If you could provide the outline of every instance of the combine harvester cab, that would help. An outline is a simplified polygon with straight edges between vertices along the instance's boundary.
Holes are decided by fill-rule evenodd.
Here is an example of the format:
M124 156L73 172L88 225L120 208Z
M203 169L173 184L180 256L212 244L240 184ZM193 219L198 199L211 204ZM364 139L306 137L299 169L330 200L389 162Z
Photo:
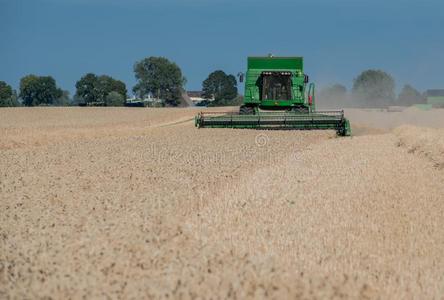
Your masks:
M195 118L195 125L199 128L239 128L272 129L324 130L335 130L339 136L351 136L350 122L344 117L344 111L315 111L315 87L313 83L309 83L309 77L303 73L303 57L276 57L270 56L268 57L249 57L245 83L244 103L237 112L200 112ZM243 74L240 74L240 82L243 82Z

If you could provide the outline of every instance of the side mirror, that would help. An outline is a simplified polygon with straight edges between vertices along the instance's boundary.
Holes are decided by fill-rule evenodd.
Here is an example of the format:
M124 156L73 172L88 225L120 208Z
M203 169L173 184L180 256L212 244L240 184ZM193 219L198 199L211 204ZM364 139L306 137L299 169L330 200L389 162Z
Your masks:
M240 72L237 74L237 75L239 79L239 81L241 84L244 80L244 73Z
M308 83L309 81L309 76L305 74L304 75L304 83Z

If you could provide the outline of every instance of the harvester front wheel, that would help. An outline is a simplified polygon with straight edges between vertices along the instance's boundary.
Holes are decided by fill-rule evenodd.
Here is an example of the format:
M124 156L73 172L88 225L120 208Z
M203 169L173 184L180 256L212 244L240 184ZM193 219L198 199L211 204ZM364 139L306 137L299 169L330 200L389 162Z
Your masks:
M255 112L253 107L247 106L242 105L240 108L239 113L241 115L253 115Z

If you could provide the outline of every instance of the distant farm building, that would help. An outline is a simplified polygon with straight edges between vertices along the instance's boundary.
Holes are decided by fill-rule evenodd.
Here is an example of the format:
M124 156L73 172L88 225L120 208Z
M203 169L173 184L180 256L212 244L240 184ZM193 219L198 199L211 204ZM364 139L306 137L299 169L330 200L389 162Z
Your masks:
M426 93L426 100L427 104L431 105L434 107L439 107L444 108L444 89L434 89L430 90L427 90Z
M187 94L189 98L194 105L198 104L204 101L212 101L215 99L205 99L203 96L203 91L187 91Z
M164 100L157 98L153 97L152 94L148 94L147 96L142 99L138 98L134 96L131 97L126 99L125 106L134 107L143 107L147 106L154 107L159 107L163 106Z

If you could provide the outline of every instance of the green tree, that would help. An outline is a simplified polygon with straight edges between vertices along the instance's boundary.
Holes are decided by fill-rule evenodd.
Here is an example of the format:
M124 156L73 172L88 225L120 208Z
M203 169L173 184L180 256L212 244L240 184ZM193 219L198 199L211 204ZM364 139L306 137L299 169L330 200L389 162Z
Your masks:
M392 76L385 72L380 70L366 70L359 75L354 81L352 93L353 97L353 101L357 102L357 104L363 105L369 107L381 107L389 105L393 105L395 97L395 82Z
M111 92L115 92L121 95L121 98L126 99L127 92L125 83L121 81L115 79L107 75L102 75L97 78L97 83L96 81L97 86L98 96L98 101L103 102L107 105L107 97Z
M424 102L421 93L414 88L410 85L406 84L403 88L398 96L397 103L400 105L406 106L410 106L416 104L422 103Z
M112 78L106 75L102 75L97 78L96 87L98 94L98 101L104 103L106 103L106 98L108 94L112 91L112 85L111 87Z
M59 98L54 101L53 105L56 106L67 106L71 105L72 102L70 98L69 91L63 90L61 95Z
M106 106L123 106L125 103L125 97L121 96L123 95L115 91L111 91L106 97L105 102Z
M0 99L2 100L9 99L11 98L13 94L13 90L12 87L5 82L4 81L0 81Z
M98 102L99 95L99 91L97 90L98 82L98 77L92 73L88 73L79 79L76 83L76 91L75 98L79 103L79 104L83 103L87 103Z
M23 101L24 105L28 106L49 105L53 105L55 101L63 95L63 91L56 86L56 81L50 76L45 76L27 75L21 79L20 84L20 97Z
M181 68L174 63L163 57L149 57L135 63L134 68L135 76L138 82L133 88L133 92L140 98L144 98L149 95L152 95L157 98L164 100L166 105L172 106L176 106L180 103L181 93L186 80L182 74Z
M203 98L209 100L214 98L213 106L226 105L234 105L233 101L238 95L237 84L235 76L231 75L227 75L224 71L218 70L211 73L208 78L203 81L202 86L203 94Z
M127 91L125 83L119 80L117 80L107 75L98 76L92 73L88 73L79 80L76 84L76 91L75 98L76 102L88 104L89 103L102 103L103 105L107 105L107 97L111 92L115 92L121 95L121 98L126 99Z
M110 86L111 86L111 90L120 94L124 100L125 102L128 94L127 91L126 84L122 81L111 78L112 80Z
M5 82L4 81L0 81L0 107L9 107L18 106L19 104L17 100L16 92L12 89L12 87Z
M330 107L338 108L336 107L343 107L348 104L347 103L347 91L346 87L340 84L334 84L334 85L323 88L319 94L318 103L319 103L323 106Z
M29 106L36 105L35 98L35 90L37 89L38 83L38 76L32 75L28 75L20 79L20 97L22 100L24 105Z

